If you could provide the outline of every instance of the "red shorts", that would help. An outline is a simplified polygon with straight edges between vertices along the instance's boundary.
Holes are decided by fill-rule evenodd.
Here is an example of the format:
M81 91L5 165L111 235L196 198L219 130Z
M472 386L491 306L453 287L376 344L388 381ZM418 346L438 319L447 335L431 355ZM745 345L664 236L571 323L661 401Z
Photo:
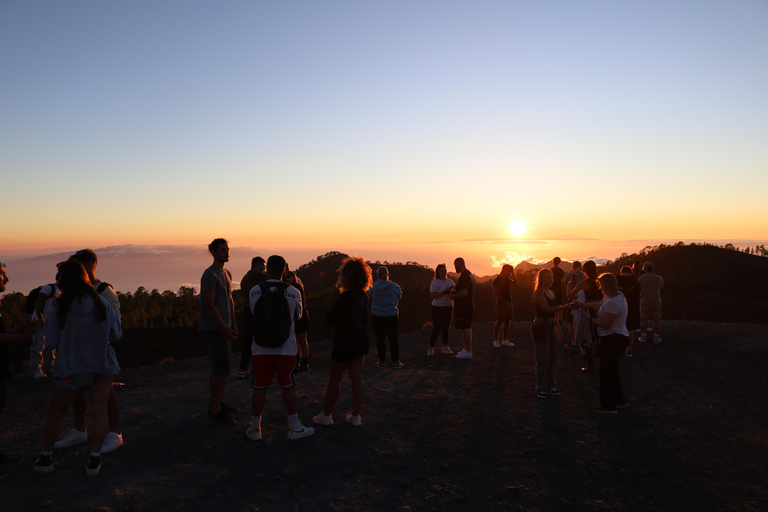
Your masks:
M297 356L273 355L252 356L253 387L257 389L267 389L271 383L276 372L279 386L283 388L288 388L294 386L295 380L297 360Z

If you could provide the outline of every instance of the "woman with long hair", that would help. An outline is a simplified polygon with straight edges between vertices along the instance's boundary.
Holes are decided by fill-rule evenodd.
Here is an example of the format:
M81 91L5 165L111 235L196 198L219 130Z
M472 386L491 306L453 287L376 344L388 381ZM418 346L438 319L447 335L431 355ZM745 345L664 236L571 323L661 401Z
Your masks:
M438 337L442 334L442 342L443 346L441 350L442 354L453 354L448 344L450 325L453 309L453 301L449 296L455 288L455 283L447 277L447 269L446 264L442 263L436 266L434 278L430 285L430 295L432 299L431 306L433 328L430 337L430 345L426 355L431 356L435 355L435 347Z
M83 265L73 259L59 265L59 286L62 293L56 300L45 326L46 343L57 350L57 358L53 373L53 385L49 413L44 432L43 451L32 467L37 472L48 473L54 470L52 451L60 432L64 415L82 388L86 388L90 396L92 422L91 451L86 467L86 475L97 475L101 469L100 453L108 431L107 402L113 378L120 370L111 342L118 342L122 337L122 330L114 308L94 290Z
M573 303L559 305L554 292L550 289L554 282L554 277L550 269L543 268L539 270L535 280L533 298L536 315L531 328L535 349L536 385L536 394L538 398L545 399L550 395L555 396L559 395L556 385L555 370L557 363L557 347L558 343L557 330L557 312L577 308Z
M599 339L598 354L600 361L600 404L593 409L599 413L608 413L615 414L618 408L624 408L627 404L623 392L618 369L618 359L628 346L629 336L626 324L628 309L628 304L623 294L619 291L617 278L612 273L603 273L598 278L597 282L604 297L596 316L586 313L587 317L591 323L597 326Z
M369 353L369 342L367 332L368 297L366 291L371 287L372 273L370 266L360 257L349 257L344 260L339 270L339 278L336 286L342 291L326 316L327 323L335 327L332 351L330 372L323 412L312 418L316 424L329 425L333 423L332 412L340 391L341 381L346 370L350 379L352 390L352 411L346 415L346 421L354 426L362 426L360 414L363 400L363 388L362 369L365 355Z

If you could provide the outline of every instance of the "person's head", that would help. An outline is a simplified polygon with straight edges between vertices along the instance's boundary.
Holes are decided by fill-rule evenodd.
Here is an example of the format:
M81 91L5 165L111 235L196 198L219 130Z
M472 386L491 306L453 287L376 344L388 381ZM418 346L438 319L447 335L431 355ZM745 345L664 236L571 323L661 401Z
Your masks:
M377 279L382 280L389 280L389 272L386 266L380 266L377 270Z
M229 248L228 243L225 239L221 238L217 238L212 241L208 246L209 251L213 257L215 262L223 264L229 260Z
M252 260L251 270L262 273L266 272L266 262L263 257L259 256L255 256Z
M643 273L642 269L643 267L643 263L638 260L633 263L633 272L637 275L639 275Z
M500 276L505 278L509 278L512 273L514 272L514 268L513 266L508 264L504 264L500 272Z
M558 267L561 262L561 259L558 257L554 257L553 262L554 267Z
M362 257L347 257L342 263L339 269L339 277L337 283L338 288L344 291L366 291L370 288L372 280L372 271L370 267Z
M534 284L534 289L545 288L550 288L554 281L554 277L552 271L549 269L543 268L539 270L536 276Z
M88 274L92 275L94 272L98 262L97 256L93 250L89 249L82 249L73 254L70 258L80 263L85 269Z
M594 261L589 260L583 263L582 269L589 279L597 279L597 267Z
M463 258L459 257L454 260L454 265L456 272L462 273L465 269L466 271L466 266L465 262Z
M6 289L6 285L9 280L6 273L5 264L1 262L0 263L0 293L5 291Z
M623 266L620 270L620 275L625 276L632 276L633 272L632 268L628 266Z
M574 261L572 265L574 273L582 269L582 265L580 261Z
M447 275L447 268L445 263L441 263L436 266L434 279L445 279Z
M267 260L266 267L266 271L270 279L274 279L281 280L284 273L286 269L286 263L285 259L281 256L277 255L271 255Z
M282 277L282 281L292 285L296 283L296 277L293 271L287 271L283 273Z
M654 272L654 268L653 264L649 261L648 261L644 263L643 267L643 271L646 273L652 273Z
M57 314L60 329L64 327L69 310L74 298L89 295L93 299L97 313L97 322L106 319L106 309L98 293L93 288L87 272L84 266L77 260L71 258L58 265L58 286L61 290L61 295L57 298L56 303L59 307Z
M602 273L597 279L598 287L602 292L604 296L610 298L619 295L618 282L616 277L611 273Z

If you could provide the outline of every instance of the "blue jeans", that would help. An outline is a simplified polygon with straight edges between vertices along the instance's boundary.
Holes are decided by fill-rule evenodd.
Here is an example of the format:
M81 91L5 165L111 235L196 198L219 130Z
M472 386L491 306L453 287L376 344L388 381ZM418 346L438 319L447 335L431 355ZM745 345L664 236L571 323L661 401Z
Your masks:
M557 364L557 356L558 344L556 323L537 318L532 324L531 335L534 340L535 352L536 384L536 391L548 391L556 388L555 371ZM537 340L533 335L533 326L544 326L544 336Z

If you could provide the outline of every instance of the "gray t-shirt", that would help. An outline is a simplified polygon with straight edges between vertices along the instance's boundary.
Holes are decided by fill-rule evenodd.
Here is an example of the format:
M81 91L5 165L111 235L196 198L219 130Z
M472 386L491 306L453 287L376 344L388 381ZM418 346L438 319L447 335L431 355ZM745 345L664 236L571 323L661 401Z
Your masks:
M644 274L638 277L638 282L640 286L641 299L640 301L641 305L653 307L661 305L661 297L660 293L663 286L663 278L655 274Z
M231 308L231 275L229 271L225 269L221 270L211 266L204 271L201 280L200 301L200 305L199 309L200 313L199 330L204 331L217 330L218 326L210 316L205 305L204 296L206 292L214 292L214 305L224 325L232 327Z

